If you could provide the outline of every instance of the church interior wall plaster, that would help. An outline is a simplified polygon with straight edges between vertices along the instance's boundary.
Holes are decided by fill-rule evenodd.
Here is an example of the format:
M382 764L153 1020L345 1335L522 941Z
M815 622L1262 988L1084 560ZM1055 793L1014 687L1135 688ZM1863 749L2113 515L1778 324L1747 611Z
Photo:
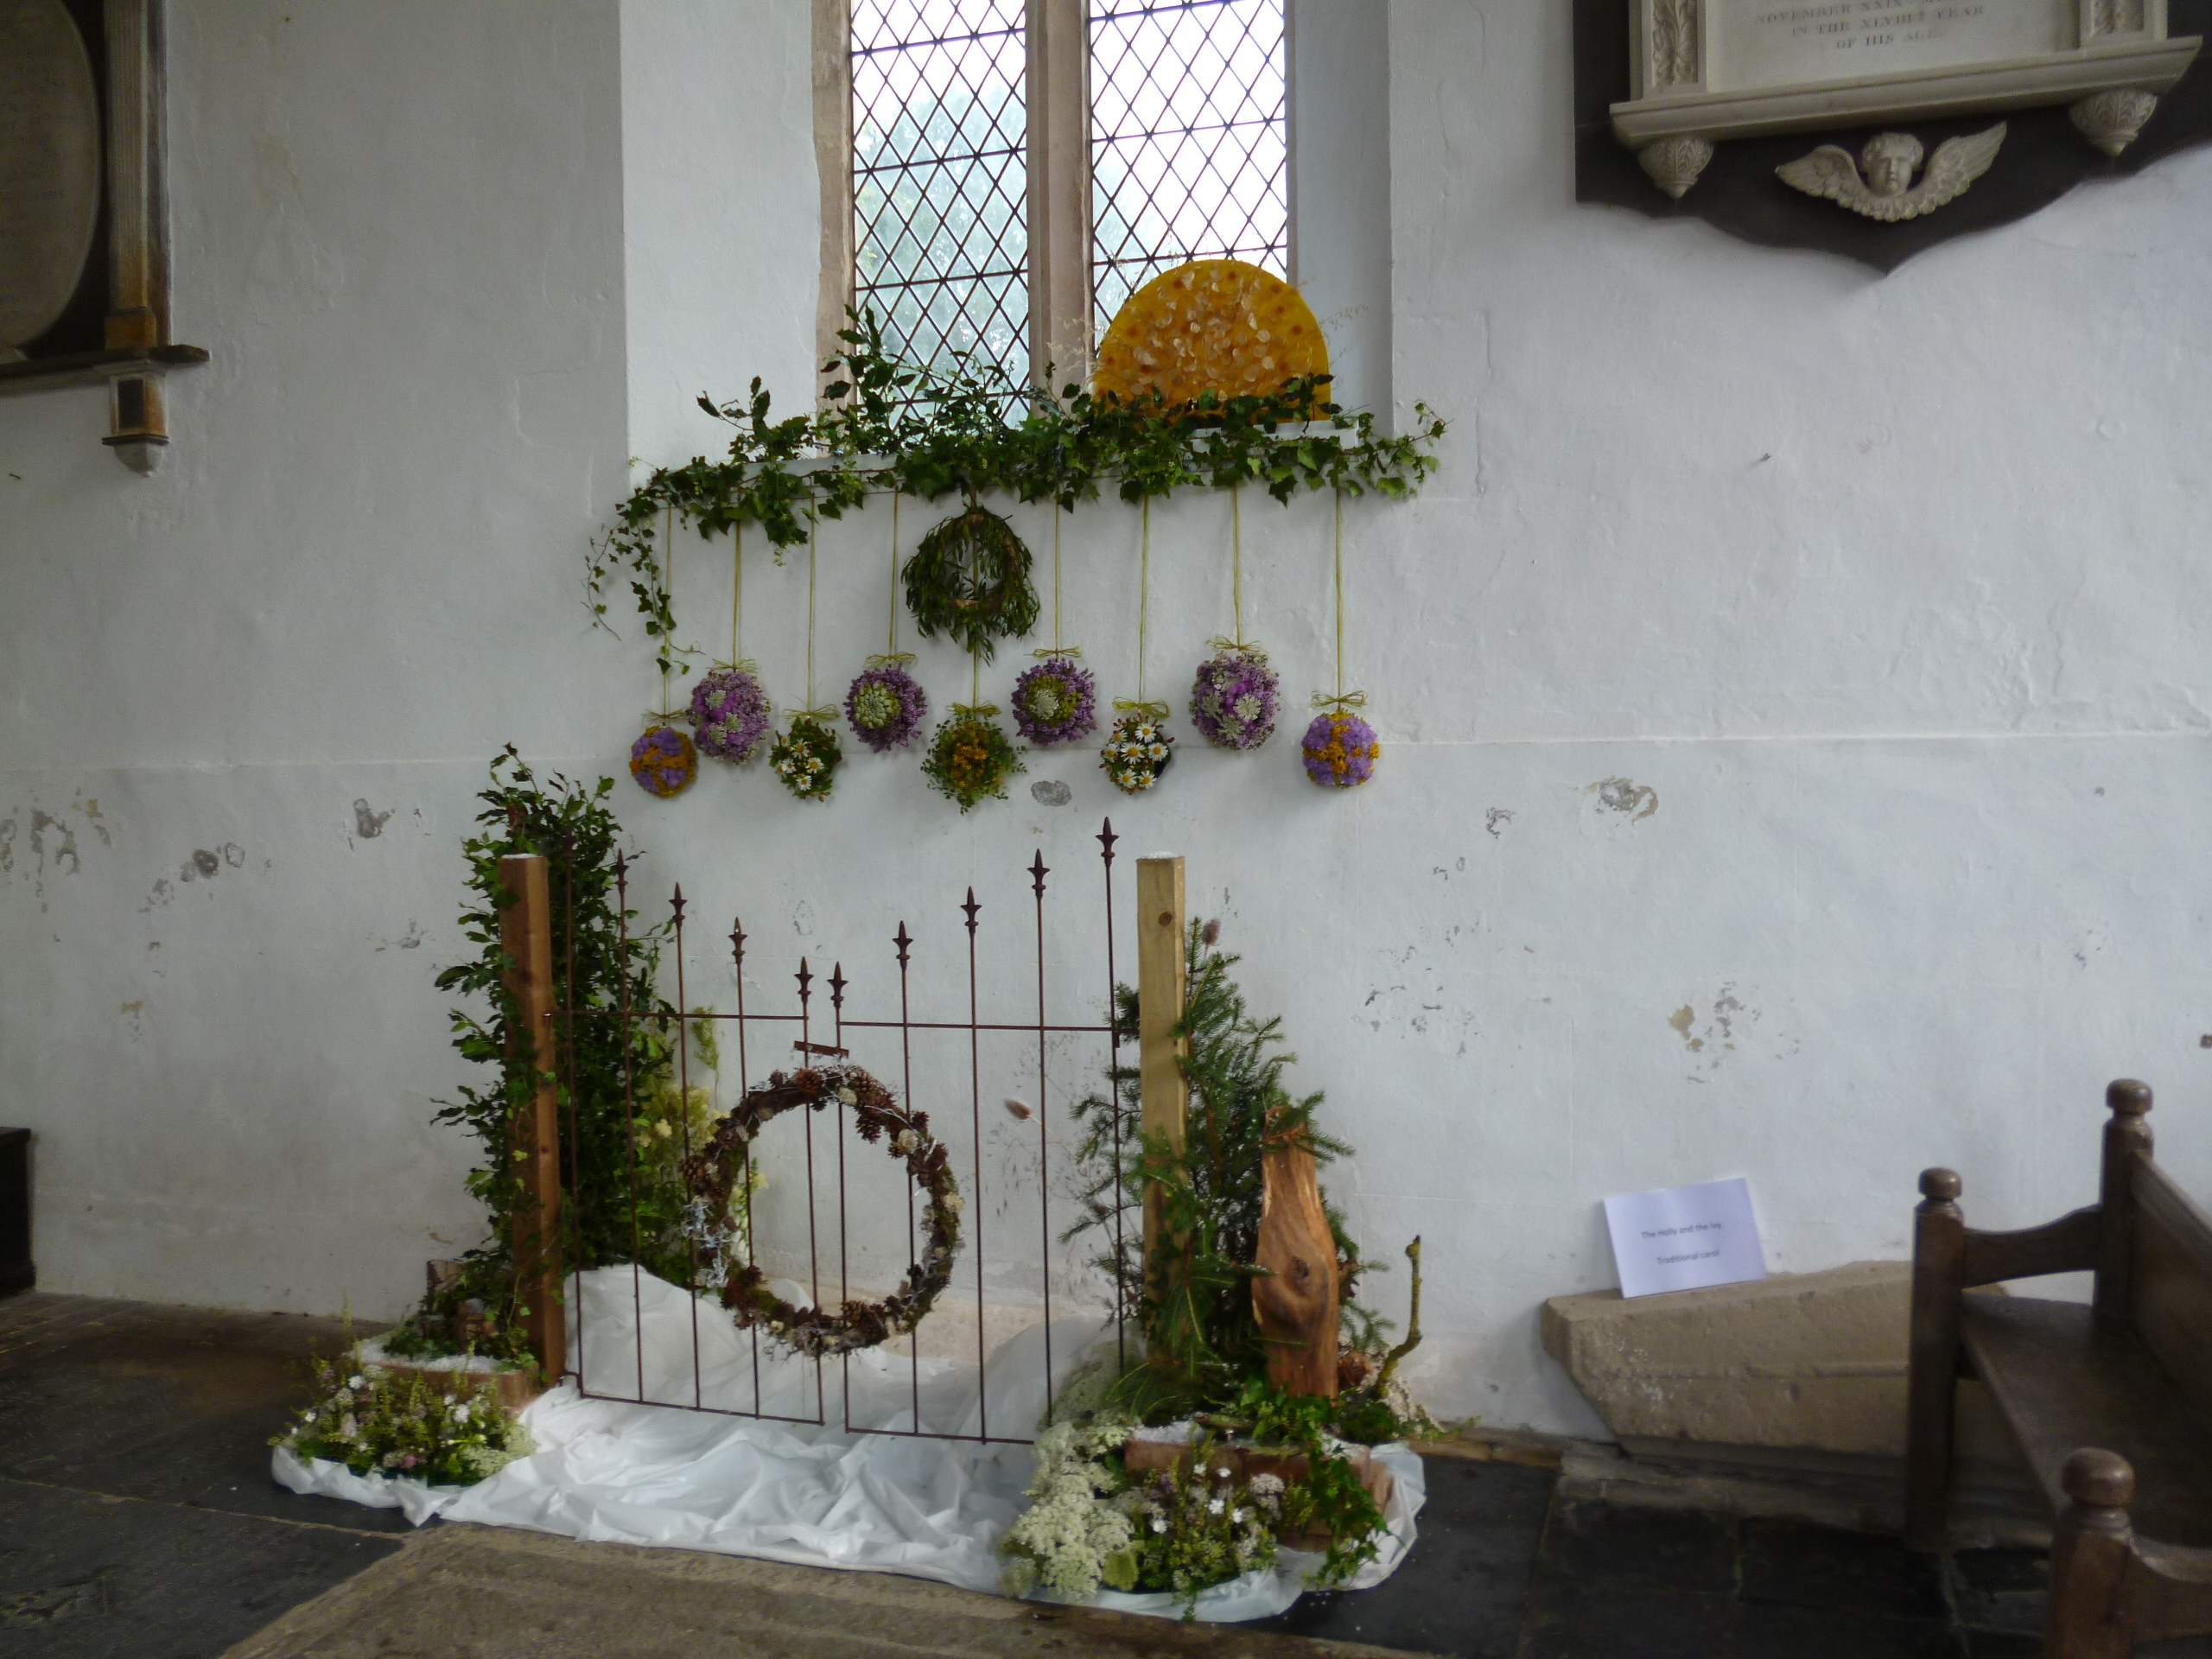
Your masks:
M1109 811L1129 852L1186 854L1195 913L1222 915L1255 1005L1277 1009L1359 1158L1329 1179L1378 1255L1425 1236L1427 1338L1412 1378L1439 1413L1575 1431L1597 1425L1537 1340L1542 1300L1612 1282L1597 1201L1621 1190L1748 1175L1777 1270L1904 1255L1917 1169L1958 1166L1977 1224L2023 1225L2089 1198L2102 1083L2131 1073L2158 1087L2161 1157L2193 1191L2212 1190L2207 900L2212 704L2201 639L2212 505L2203 385L2212 359L2212 151L2184 153L1878 276L1833 256L1750 250L1708 226L1574 205L1569 22L1554 8L1394 0L1389 10L1392 395L1452 417L1439 477L1413 506L1348 510L1349 669L1388 745L1374 785L1342 796L1306 785L1283 735L1254 758L1190 743L1154 795L1114 795L1090 753L1033 757L1010 803L958 817L900 760L850 760L827 808L791 802L766 772L710 772L674 804L615 797L649 863L710 917L743 909L763 950L845 952L973 881L1022 895L1030 848L1076 868ZM215 356L170 392L181 443L150 480L106 457L96 389L0 404L0 660L9 664L0 766L0 1117L36 1130L37 1256L46 1287L237 1306L396 1313L430 1256L471 1242L463 1147L426 1120L457 1082L432 970L460 957L458 849L487 756L512 738L540 766L612 772L659 691L640 637L592 635L580 605L582 549L625 488L627 459L677 460L710 438L686 400L766 372L785 400L804 397L815 286L804 6L491 0L467 8L214 0L173 10L172 135L178 327ZM1327 504L1246 504L1246 617L1296 696L1330 683ZM1228 613L1228 501L1199 497L1154 512L1151 691L1174 698ZM1133 690L1137 514L1109 505L1065 524L1066 633L1116 694ZM882 637L888 527L880 509L823 533L817 670L834 690ZM802 696L804 560L782 569L747 564L747 643L781 701ZM710 655L726 639L728 544L686 543L676 597ZM918 671L940 704L966 691L965 663L925 645Z

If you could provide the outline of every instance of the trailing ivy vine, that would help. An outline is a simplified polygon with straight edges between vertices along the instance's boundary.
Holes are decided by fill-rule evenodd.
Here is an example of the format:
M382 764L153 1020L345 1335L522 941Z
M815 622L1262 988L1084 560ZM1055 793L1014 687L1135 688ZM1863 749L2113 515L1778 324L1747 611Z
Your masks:
M883 492L935 500L955 492L971 502L989 491L1070 511L1109 489L1131 505L1185 490L1254 483L1286 505L1305 490L1409 499L1438 464L1433 451L1446 424L1420 403L1413 431L1392 437L1377 434L1374 415L1322 400L1323 378L1287 380L1278 392L1170 405L1157 393L1136 401L1095 397L1077 385L1021 387L995 365L943 370L905 363L887 350L873 310L852 315L818 412L773 418L771 395L754 377L746 398L721 404L702 395L699 407L733 429L726 457L656 469L619 507L613 526L592 549L587 564L587 603L596 625L607 627L611 593L626 578L664 672L682 658L660 542L662 518L671 514L706 539L749 523L764 531L777 556L807 539L810 518L838 519Z
M639 927L636 911L620 912L614 866L622 830L608 804L612 779L590 786L554 773L541 780L511 744L492 762L477 833L464 842L469 895L460 918L478 954L439 973L436 986L469 1000L451 1013L454 1046L464 1058L497 1070L485 1087L463 1086L436 1112L435 1122L465 1129L477 1140L479 1160L466 1185L487 1210L493 1236L465 1258L463 1275L424 1311L447 1314L461 1299L480 1300L502 1329L520 1317L512 1283L518 1228L528 1224L515 1128L532 1096L536 1069L550 1070L558 1087L564 1214L557 1250L564 1272L632 1260L679 1283L687 1274L683 1206L687 1196L672 1153L689 1122L695 1141L712 1115L707 1090L695 1084L687 1100L677 1083L677 1011L654 988L665 925ZM501 858L530 852L546 855L554 928L555 1007L602 1012L626 1005L646 1019L564 1018L556 1054L537 1055L515 1044L516 1003L505 982L512 961L500 942L499 914L512 898L499 881ZM706 1020L689 1020L694 1061L711 1067L715 1054Z

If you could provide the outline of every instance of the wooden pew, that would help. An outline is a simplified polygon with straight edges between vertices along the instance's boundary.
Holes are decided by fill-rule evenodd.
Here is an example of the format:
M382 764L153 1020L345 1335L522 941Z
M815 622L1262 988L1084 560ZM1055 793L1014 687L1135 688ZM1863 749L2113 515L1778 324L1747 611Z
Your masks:
M1918 1548L1938 1548L1946 1538L1955 1378L1980 1377L2031 1469L2055 1520L2044 1659L2119 1659L2139 1643L2212 1631L2212 1220L2156 1166L2148 1122L2152 1091L2139 1081L2109 1085L2100 1202L2041 1227L1999 1234L1967 1229L1957 1204L1961 1180L1948 1169L1923 1171L1915 1235L1907 1453L1907 1538ZM1999 1281L2075 1270L2094 1270L2096 1287L2091 1306L1965 1292Z

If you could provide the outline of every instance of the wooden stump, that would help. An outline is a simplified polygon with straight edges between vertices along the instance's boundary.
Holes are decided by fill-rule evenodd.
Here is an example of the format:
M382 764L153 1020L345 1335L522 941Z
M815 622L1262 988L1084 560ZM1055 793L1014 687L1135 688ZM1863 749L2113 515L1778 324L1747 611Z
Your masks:
M1319 1193L1315 1160L1308 1147L1288 1144L1263 1154L1263 1205L1256 1261L1265 1272L1253 1280L1253 1307L1262 1334L1268 1340L1269 1379L1292 1395L1335 1397L1338 1392L1339 1289L1335 1243Z

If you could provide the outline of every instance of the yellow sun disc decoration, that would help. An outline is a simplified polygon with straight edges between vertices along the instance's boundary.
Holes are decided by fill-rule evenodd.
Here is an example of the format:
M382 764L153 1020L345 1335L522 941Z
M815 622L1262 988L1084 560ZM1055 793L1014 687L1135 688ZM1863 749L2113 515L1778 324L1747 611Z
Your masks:
M1265 270L1240 260L1194 261L1159 275L1128 300L1116 316L1101 346L1093 378L1094 392L1134 401L1157 389L1170 405L1187 404L1210 390L1223 397L1275 393L1290 378L1324 376L1329 372L1326 341L1310 308L1294 288Z

